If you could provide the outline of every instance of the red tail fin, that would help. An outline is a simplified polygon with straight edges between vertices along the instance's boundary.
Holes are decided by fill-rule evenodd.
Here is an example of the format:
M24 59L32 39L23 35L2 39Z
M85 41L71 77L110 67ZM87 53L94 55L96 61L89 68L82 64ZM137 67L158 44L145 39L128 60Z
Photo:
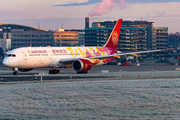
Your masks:
M122 21L122 19L119 19L114 27L114 28L110 35L108 40L104 46L105 47L112 48L114 50L118 49L117 48L119 37L121 27Z

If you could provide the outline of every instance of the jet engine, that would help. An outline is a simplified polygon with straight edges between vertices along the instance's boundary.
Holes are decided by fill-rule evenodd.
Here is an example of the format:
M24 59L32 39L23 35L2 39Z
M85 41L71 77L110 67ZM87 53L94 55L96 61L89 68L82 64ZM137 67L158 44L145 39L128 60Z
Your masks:
M91 69L92 65L92 63L87 59L78 59L80 60L75 60L72 64L73 69L78 73L87 73L87 71Z
M18 71L23 72L25 72L33 70L35 68L21 68L23 69L18 69Z

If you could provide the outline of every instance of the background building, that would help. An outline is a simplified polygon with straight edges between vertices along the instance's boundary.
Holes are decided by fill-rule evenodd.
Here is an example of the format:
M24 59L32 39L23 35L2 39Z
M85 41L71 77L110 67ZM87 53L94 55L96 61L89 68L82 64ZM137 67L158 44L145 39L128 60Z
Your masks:
M12 33L11 42L11 49L13 49L21 47L25 47L30 46L31 43L31 46L36 47L43 46L41 47L48 46L54 46L54 32L52 31L31 31L17 30L13 30L12 28L11 35Z
M155 28L153 28L153 22L145 21L122 21L122 25L117 49L123 52L137 51L148 50L159 49L163 48L163 49L168 47L168 29L167 27L159 28L161 27ZM85 45L88 46L103 46L106 42L117 21L106 21L104 22L94 22L92 23L92 27L89 27L85 28ZM155 54L151 53L142 54L139 56L145 57L162 56L166 56L167 54L167 52L164 52Z
M168 48L168 27L153 27L153 49L164 49ZM167 57L168 52L166 51L161 51L163 52L153 53L153 55L157 57L162 56L166 56Z
M11 48L11 27L1 27L0 30L0 52L1 54L5 54L7 50L10 50Z
M80 46L84 46L85 44L85 32L79 32L78 39L78 45Z
M60 30L62 31L55 31L54 34L55 45L53 45L58 47L59 46L78 46L78 31L66 31Z
M15 48L21 47L25 47L30 45L30 42L34 40L33 38L32 40L33 36L38 35L34 32L43 32L43 31L45 32L46 31L38 28L37 28L20 25L15 24L1 23L0 23L0 39L2 42L3 40L5 44L6 45L2 44L0 46L3 50L5 55L7 51L8 53L8 50L11 50Z
M69 31L64 31L64 29L60 29L55 31L47 31L42 29L26 26L21 25L13 24L0 23L0 53L2 48L3 54L6 54L7 51L10 50L21 47L26 47L31 45L31 46L35 47L56 46L78 46L78 40L79 32L77 31L73 31L67 30Z

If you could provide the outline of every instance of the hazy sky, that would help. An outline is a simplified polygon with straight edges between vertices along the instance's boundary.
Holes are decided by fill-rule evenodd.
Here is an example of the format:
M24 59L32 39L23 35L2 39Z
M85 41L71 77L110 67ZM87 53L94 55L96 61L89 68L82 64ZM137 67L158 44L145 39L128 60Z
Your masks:
M0 22L25 25L36 27L38 27L38 23L40 23L40 27L47 30L52 29L50 30L55 30L62 27L62 21L63 23L63 29L84 29L84 18L88 16L90 17L90 23L97 21L101 21L116 20L122 18L125 20L141 20L141 18L148 21L154 22L154 27L169 27L169 34L170 32L174 33L178 31L180 32L180 0L7 0L2 0L0 6Z

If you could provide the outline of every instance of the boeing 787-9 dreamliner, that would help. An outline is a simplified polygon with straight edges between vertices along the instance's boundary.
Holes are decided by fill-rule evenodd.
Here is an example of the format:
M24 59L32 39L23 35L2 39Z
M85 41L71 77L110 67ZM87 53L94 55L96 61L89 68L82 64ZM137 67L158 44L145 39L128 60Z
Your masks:
M164 51L164 49L162 50L154 50L137 52L123 53L117 50L117 48L122 20L123 19L119 19L116 24L109 37L106 43L103 47L95 47L91 46L87 47L26 47L18 48L8 52L8 53L4 59L3 62L4 65L10 67L14 71L13 74L16 75L18 74L18 71L23 72L33 70L33 68L53 68L49 70L49 74L57 74L61 71L57 68L71 68L71 67L78 73L86 73L95 65L100 65L105 64L110 62L118 57L128 55L134 54L138 54L152 52Z

